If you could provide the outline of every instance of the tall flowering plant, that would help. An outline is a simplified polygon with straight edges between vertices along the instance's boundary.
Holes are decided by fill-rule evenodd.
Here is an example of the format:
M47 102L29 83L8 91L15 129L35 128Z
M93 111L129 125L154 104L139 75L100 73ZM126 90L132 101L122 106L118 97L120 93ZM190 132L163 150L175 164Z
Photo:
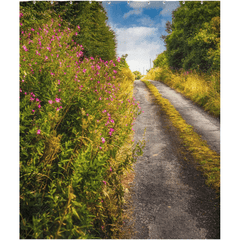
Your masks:
M20 92L20 230L21 238L62 238L75 237L88 238L105 236L113 230L112 226L118 221L116 216L121 216L121 208L123 192L118 175L131 165L134 160L134 151L129 154L119 156L122 147L133 133L132 122L140 112L139 107L126 91L126 80L119 68L120 64L120 58L109 61L91 57L82 59L84 47L74 42L74 37L82 32L79 25L74 29L69 29L60 17L50 19L44 23L25 28L28 14L20 13ZM137 144L137 149L141 146Z

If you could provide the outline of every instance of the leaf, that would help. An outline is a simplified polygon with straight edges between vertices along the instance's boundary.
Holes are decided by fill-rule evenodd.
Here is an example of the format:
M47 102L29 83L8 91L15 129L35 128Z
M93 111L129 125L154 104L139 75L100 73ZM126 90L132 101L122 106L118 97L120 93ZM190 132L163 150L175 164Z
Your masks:
M80 221L80 218L75 208L73 206L72 209L73 215L75 215Z

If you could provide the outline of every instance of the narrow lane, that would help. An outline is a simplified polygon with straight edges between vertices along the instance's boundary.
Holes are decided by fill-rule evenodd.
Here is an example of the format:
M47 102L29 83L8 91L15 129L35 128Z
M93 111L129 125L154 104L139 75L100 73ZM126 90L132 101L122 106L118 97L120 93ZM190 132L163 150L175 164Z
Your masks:
M202 136L202 139L207 141L210 148L220 154L220 120L211 116L202 109L196 105L190 100L186 98L181 94L172 89L163 83L157 81L149 80L149 82L155 86L158 90L162 97L168 99L175 108L181 115L188 125L193 126L195 132Z
M143 156L140 157L134 165L135 177L131 191L134 210L135 230L137 233L131 238L140 239L204 239L208 238L216 239L220 239L220 224L219 201L215 199L215 192L205 185L205 180L201 173L196 170L192 165L183 160L181 153L181 143L171 123L161 110L159 105L154 103L154 97L149 91L143 82L139 81L134 81L134 96L140 103L141 108L144 112L137 118L134 126L135 132L134 141L141 140L146 127L146 145Z

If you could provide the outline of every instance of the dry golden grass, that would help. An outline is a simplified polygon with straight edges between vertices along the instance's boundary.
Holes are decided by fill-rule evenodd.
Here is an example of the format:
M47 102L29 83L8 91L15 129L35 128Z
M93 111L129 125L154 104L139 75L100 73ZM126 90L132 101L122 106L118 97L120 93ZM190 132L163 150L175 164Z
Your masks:
M155 80L160 81L166 84L172 88L176 90L202 107L211 114L217 117L220 117L220 73L215 71L212 75L208 75L203 73L199 74L195 72L182 72L174 73L169 69L156 68L150 70L141 80Z
M183 119L179 113L174 107L167 99L163 98L157 89L154 85L147 81L143 81L154 95L158 103L166 113L176 129L178 129L180 136L182 139L184 144L195 160L197 164L197 169L203 172L206 177L206 184L210 186L215 189L218 194L220 191L220 157L215 151L211 150L205 141L201 139L201 138L197 133L193 131L192 126L187 124L185 120Z

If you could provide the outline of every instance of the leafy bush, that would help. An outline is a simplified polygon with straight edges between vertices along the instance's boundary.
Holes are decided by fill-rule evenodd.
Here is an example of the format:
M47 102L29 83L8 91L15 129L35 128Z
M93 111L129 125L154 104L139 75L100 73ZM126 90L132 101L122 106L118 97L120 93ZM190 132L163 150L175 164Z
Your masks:
M194 38L188 41L189 46L193 49L190 54L183 62L183 69L197 69L199 68L206 72L207 71L209 72L213 70L217 70L220 71L220 17L215 17L208 23L203 24L203 28L196 34Z
M104 62L101 58L86 58L81 61L83 47L75 42L73 37L78 35L80 31L80 25L71 30L61 17L53 18L51 11L45 11L45 18L37 22L32 21L29 11L20 12L20 177L20 238L109 238L117 236L121 222L123 198L124 192L121 184L120 177L132 164L142 152L144 145L141 141L134 145L132 138L134 131L132 127L134 119L140 114L138 104L131 95L132 85L132 76L128 70L120 69L120 58ZM129 146L128 150L123 150L127 143Z
M166 25L166 31L170 34L166 36L162 36L166 44L167 49L166 54L167 59L170 66L178 70L182 68L186 71L193 70L200 70L206 72L210 72L213 70L220 70L220 2L215 1L213 2L205 2L205 4L201 4L200 2L195 2L187 1L184 5L181 1L179 6L173 13L172 25L169 21Z
M166 55L166 51L162 52L164 53L159 54L155 60L153 62L154 64L153 68L159 67L164 68L165 68L169 67L168 60Z
M144 76L138 71L134 71L133 74L135 75L135 79L139 80L140 79Z

